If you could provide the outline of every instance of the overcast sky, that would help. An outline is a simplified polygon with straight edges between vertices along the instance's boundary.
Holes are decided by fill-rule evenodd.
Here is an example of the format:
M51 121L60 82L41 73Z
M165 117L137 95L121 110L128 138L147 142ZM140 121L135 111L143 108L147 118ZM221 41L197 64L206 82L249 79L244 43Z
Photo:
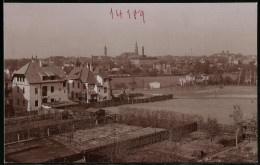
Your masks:
M257 55L257 3L191 4L42 4L14 3L10 4L4 3L4 38L5 58L27 58L37 54L39 58L43 58L51 56L81 56L104 55L104 46L106 45L108 49L108 56L114 56L119 55L124 52L130 52L134 50L136 40L139 47L139 53L141 53L141 47L144 46L145 54L149 56L170 55L180 55L191 54L192 47L192 55L209 55L220 52L223 50L235 53L250 54ZM142 18L138 12L136 19L133 18L134 9L144 11L145 24ZM121 10L122 12L122 19L116 16L115 10ZM111 7L114 12L114 18L110 15ZM128 8L130 12L130 20L127 13Z

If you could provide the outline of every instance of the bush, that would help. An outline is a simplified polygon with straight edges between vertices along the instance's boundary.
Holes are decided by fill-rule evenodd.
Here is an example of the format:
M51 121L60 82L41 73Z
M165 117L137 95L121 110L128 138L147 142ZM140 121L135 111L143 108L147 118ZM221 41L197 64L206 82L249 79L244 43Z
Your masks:
M230 77L225 77L224 80L224 84L234 84L236 82Z
M235 139L233 139L221 138L218 142L218 143L223 145L224 147L229 146L235 146Z

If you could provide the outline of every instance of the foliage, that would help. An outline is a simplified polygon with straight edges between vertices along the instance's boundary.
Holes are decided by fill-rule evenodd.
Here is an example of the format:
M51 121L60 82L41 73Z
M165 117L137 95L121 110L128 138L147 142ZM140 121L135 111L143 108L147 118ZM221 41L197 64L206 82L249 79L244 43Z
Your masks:
M206 125L206 131L208 134L211 140L212 143L213 138L217 136L218 135L220 130L218 126L217 120L215 118L213 119L209 117L208 117Z
M136 89L137 85L137 84L134 77L132 77L131 81L129 83L131 90L132 90Z
M119 83L115 83L115 85L114 85L116 89L127 89L127 87L125 83L123 82Z

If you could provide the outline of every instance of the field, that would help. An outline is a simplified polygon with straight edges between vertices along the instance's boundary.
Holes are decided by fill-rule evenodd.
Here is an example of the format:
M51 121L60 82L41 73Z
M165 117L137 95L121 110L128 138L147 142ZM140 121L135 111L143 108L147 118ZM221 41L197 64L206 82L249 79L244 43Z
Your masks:
M240 105L244 114L244 118L251 118L252 116L257 114L257 87L245 87L247 86L240 87L228 86L221 90L217 87L210 87L206 89L202 90L197 89L189 91L189 90L174 90L167 90L163 89L153 90L146 90L145 94L154 94L173 93L175 97L179 99L174 99L160 102L142 103L138 104L124 105L117 107L110 107L105 109L117 114L120 107L131 107L143 109L172 111L179 112L187 114L194 114L201 115L205 119L209 116L217 119L219 123L224 124L232 124L232 121L229 115L232 111L235 104Z
M225 146L218 141L224 137L219 136L215 138L212 142L210 140L204 132L194 132L189 134L184 135L182 139L176 143L169 140L167 140L146 146L142 148L134 150L124 161L129 162L198 162L196 161L203 162L257 162L257 141L252 141L246 140L239 144L239 148L236 148L230 144L229 146ZM204 157L200 157L199 155L202 150L204 153ZM234 138L231 136L227 136L224 138L230 139Z
M135 80L137 84L137 88L142 88L143 81L144 83L144 88L149 88L149 83L152 82L156 81L161 83L161 86L168 86L172 85L177 86L179 79L182 76L162 76L158 77L134 77ZM113 89L115 89L115 84L125 83L125 84L128 88L130 87L129 83L130 83L132 79L131 77L127 77L125 78L112 78L112 80L111 84Z

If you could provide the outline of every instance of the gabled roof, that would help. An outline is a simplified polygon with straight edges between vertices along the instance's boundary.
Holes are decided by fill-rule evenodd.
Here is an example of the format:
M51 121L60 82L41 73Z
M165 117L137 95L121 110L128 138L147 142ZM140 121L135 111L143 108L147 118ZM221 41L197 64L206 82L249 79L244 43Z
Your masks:
M93 108L89 108L85 111L95 113L101 109Z
M29 67L30 63L27 63L27 64L23 66L23 67L18 70L16 70L12 73L15 74L25 74L28 67Z
M88 69L90 68L86 68L88 67L86 66L82 68L80 67L76 67L69 73L68 78L69 79L75 80L78 79L83 82L86 83L93 84L97 83L96 79L92 72Z
M26 75L25 76L28 81L28 83L39 83L44 82L43 80L43 76L47 76L48 77L52 76L56 76L56 80L49 80L52 81L63 80L65 77L65 72L55 66L49 65L51 66L40 66L39 62L30 62L18 70L16 71L14 71L13 75L20 74Z
M108 74L99 67L97 67L93 72L94 75L99 75L103 78L110 78Z

